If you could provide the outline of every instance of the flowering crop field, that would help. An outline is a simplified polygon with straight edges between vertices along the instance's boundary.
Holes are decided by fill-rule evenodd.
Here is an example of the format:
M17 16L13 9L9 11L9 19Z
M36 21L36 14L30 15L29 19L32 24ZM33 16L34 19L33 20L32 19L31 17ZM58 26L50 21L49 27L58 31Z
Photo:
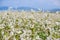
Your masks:
M0 13L0 40L60 40L60 13L53 13L45 12L41 12L29 11L31 12L23 11L18 12L20 11L3 11L1 12Z

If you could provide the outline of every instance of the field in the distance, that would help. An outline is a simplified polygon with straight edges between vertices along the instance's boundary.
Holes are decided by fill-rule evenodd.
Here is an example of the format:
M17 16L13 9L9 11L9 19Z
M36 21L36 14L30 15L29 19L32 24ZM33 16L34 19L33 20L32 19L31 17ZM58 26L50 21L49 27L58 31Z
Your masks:
M19 11L21 12L17 11L3 11L1 12L0 13L0 40L60 40L60 13L58 12L54 13L44 12L38 12L32 11L28 12L26 11Z

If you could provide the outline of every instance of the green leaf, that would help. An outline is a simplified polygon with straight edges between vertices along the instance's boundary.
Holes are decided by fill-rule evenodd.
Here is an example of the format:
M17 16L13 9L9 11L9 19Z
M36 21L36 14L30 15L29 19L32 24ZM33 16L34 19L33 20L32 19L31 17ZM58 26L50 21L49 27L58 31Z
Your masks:
M44 40L46 40L47 36L44 31L42 31L38 33L39 37L43 39Z

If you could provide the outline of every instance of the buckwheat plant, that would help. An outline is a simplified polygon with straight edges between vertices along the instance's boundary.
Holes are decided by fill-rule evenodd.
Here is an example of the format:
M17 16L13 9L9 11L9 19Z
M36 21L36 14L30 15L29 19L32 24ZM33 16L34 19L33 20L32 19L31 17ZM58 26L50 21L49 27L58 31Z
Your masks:
M44 12L36 11L38 12L34 11L1 11L0 14L0 40L60 40L60 13L58 12L54 13Z

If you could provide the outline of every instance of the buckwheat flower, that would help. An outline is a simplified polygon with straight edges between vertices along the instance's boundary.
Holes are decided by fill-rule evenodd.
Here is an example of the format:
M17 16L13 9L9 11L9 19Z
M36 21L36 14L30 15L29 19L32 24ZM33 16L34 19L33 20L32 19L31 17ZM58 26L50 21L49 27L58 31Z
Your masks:
M50 35L51 36L47 37L47 40L53 40L52 36Z
M23 38L21 38L21 40L26 40Z
M14 40L16 40L15 36L13 39Z
M15 27L13 26L12 24L10 27L11 29Z
M43 40L39 38L39 36L36 36L36 39L39 40Z
M20 37L21 38L25 37L25 35L23 34L21 34Z
M12 31L11 30L10 35L14 35L14 32Z
M4 36L3 36L5 40L8 40L8 36L7 38L5 34Z
M27 30L26 32L26 36L28 36L28 37L32 34L31 30Z
M55 21L56 25L60 25L60 22L56 22Z
M43 17L47 17L47 14L45 13L44 12Z
M30 26L32 27L30 28L34 28L34 24Z
M46 22L47 24L51 24L51 21L46 20Z
M20 34L21 33L23 32L21 31L16 31L16 33Z
M4 36L4 31L2 31L2 35Z
M15 32L15 30L16 29L12 28L12 31Z
M5 25L4 24L0 24L0 29L3 29Z
M23 30L23 31L25 35L28 31L27 30Z
M60 32L60 28L58 31Z
M8 40L8 38L5 38L5 40Z
M31 40L31 38L29 37L27 37L26 40Z

